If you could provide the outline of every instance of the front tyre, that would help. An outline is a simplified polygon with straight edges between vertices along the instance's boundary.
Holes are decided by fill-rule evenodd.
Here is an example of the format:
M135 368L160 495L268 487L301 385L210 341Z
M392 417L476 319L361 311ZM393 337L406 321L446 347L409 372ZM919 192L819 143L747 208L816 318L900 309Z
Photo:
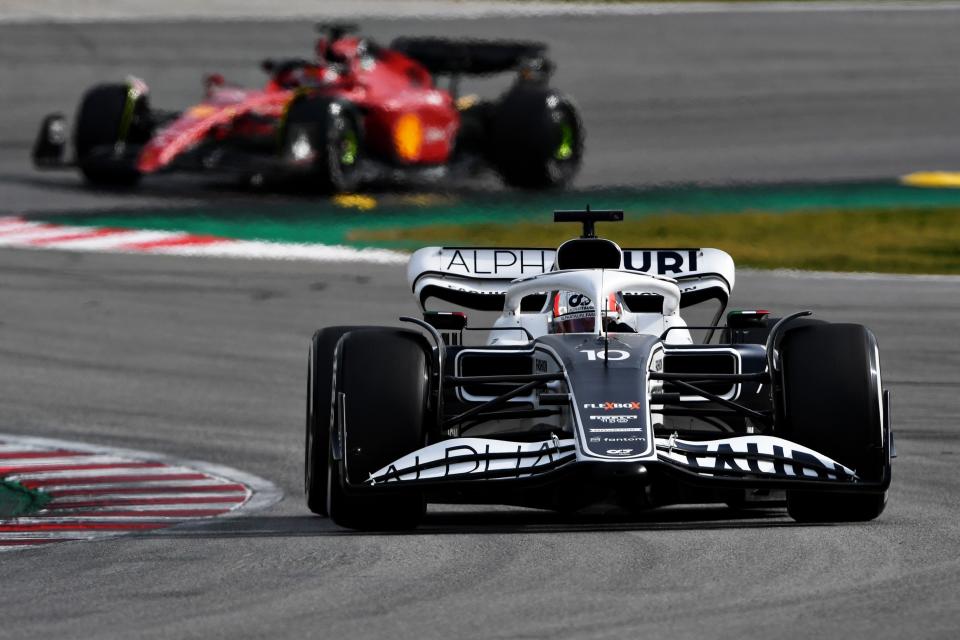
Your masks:
M785 438L824 454L854 470L863 481L880 482L890 477L889 447L876 338L867 328L854 324L825 324L803 326L787 331L780 342L779 351L782 367L782 395L777 432ZM823 493L804 491L787 491L788 513L799 522L869 521L878 517L886 506L886 491L851 493Z
M98 186L131 186L137 183L142 176L135 166L136 150L148 141L152 133L152 125L146 95L139 93L131 86L119 84L106 84L93 87L82 98L77 115L73 139L78 167L88 182Z
M344 334L361 327L347 326L335 326L318 330L312 338L308 358L304 478L304 489L308 508L315 514L326 516L327 484L331 418L333 406L332 380L334 365L334 354L337 343Z
M339 526L363 530L410 529L417 526L426 512L423 495L415 490L374 493L365 484L372 473L424 445L425 429L428 413L430 351L423 336L413 331L390 328L378 328L347 334L339 344L335 374L337 399L335 411L343 440L343 460L330 460L328 469L327 510L332 520Z

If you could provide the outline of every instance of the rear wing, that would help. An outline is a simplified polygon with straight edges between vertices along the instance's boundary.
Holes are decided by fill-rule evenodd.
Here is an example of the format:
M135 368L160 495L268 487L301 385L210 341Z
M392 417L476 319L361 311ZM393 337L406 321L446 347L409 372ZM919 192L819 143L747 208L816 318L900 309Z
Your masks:
M424 311L431 310L431 301L438 300L467 309L481 311L499 311L503 309L505 292L509 283L515 279L549 272L553 267L556 255L555 249L523 248L427 247L414 252L408 264L408 281L419 304ZM623 267L628 270L676 279L681 291L681 308L709 300L717 300L725 307L734 287L735 269L731 256L721 250L710 248L623 248ZM629 292L625 292L628 306L631 306Z
M549 63L546 58L547 45L539 42L510 41L502 40L461 40L433 37L400 37L393 41L389 48L417 61L435 75L482 75L499 73L516 70L532 65L537 69Z

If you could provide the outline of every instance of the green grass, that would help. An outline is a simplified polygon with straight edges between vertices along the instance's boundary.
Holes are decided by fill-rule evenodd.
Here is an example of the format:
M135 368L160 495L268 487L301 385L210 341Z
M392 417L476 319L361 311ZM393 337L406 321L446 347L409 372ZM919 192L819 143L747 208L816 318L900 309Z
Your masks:
M839 211L780 213L747 212L724 215L651 215L631 221L620 223L599 224L598 232L626 247L714 247L728 251L740 267L904 273L960 274L960 208L937 208L870 209L855 212ZM513 224L484 223L464 225L445 224L415 227L353 231L349 240L363 242L388 242L409 245L556 246L576 232L574 225L524 222Z
M18 483L0 479L0 519L17 517L30 514L43 508L50 500L50 496L40 491L29 489Z

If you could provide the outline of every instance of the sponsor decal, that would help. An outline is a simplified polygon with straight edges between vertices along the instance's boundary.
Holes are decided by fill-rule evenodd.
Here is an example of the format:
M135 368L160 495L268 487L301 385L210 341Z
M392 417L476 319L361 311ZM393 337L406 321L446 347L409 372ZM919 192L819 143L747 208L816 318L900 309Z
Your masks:
M459 476L468 477L472 475L506 477L522 477L545 471L575 458L574 443L572 439L525 443L477 438L458 438L425 447L401 458L373 473L366 482L371 485L387 482L399 482L415 480L440 479Z
M655 272L660 275L679 274L688 271L697 271L699 249L690 249L682 251L663 250L655 251L646 251L630 250L624 252L624 267L629 270L648 272L655 266Z
M629 455L635 450L631 448L632 449L609 449L605 451L609 455Z
M595 314L591 311L587 311L579 310L581 311L568 312L570 313L564 312L554 317L555 321L563 321L581 319L590 319L595 317Z
M434 127L427 127L424 133L424 141L428 143L434 143L444 141L448 139L448 133L444 128Z
M712 475L718 471L739 472L745 475L764 475L788 478L807 478L823 480L853 481L856 477L855 471L813 450L777 437L769 436L741 436L722 440L695 442L680 440L674 437L656 439L658 456L661 460L681 465L704 475Z
M602 409L606 411L610 411L616 409L641 410L641 405L639 401L631 401L629 402L614 402L592 403L584 403L582 408L589 409Z
M443 268L447 272L478 276L488 275L512 278L523 275L544 273L551 267L554 259L554 251L537 249L504 249L484 250L456 248L458 249L443 249L441 256Z
M644 428L640 427L607 427L603 428L590 428L589 433L615 433L638 432L644 432Z
M548 364L546 360L539 359L535 359L535 370L538 372L548 372Z
M470 276L488 276L509 279L523 276L544 273L550 269L555 259L555 249L481 249L446 247L441 249L441 268L447 272ZM662 250L648 250L624 249L624 267L628 270L671 276L698 271L703 253L700 249Z
M646 439L642 436L628 436L624 437L603 437L602 441L607 443L616 442L641 442Z
M568 298L568 306L574 308L584 306L588 306L592 303L591 299L587 296L583 294L577 293L573 293Z
M189 109L187 113L189 117L200 119L205 118L218 112L219 110L216 106L205 104L199 104Z
M609 349L605 351L603 348L596 350L582 350L579 352L586 355L589 361L601 360L605 359L609 361L616 361L625 360L630 358L630 352L624 350L614 349ZM564 319L578 317L571 314L568 316L564 316ZM586 317L592 317L592 314L583 316Z
M601 439L599 436L589 437L589 442L593 443L597 443L601 441Z
M606 423L610 423L623 424L638 419L638 415L591 415L588 419L600 421Z

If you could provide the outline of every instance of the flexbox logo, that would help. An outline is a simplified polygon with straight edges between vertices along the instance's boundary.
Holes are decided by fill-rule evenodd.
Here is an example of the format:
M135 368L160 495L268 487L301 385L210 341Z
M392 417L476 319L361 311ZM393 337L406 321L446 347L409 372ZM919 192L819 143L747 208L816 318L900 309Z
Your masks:
M585 403L582 408L589 409L601 409L605 410L624 409L635 410L639 411L641 408L639 401L631 401L633 402L619 403L610 402L598 403Z
M609 424L625 424L638 419L638 415L591 415L589 419Z

